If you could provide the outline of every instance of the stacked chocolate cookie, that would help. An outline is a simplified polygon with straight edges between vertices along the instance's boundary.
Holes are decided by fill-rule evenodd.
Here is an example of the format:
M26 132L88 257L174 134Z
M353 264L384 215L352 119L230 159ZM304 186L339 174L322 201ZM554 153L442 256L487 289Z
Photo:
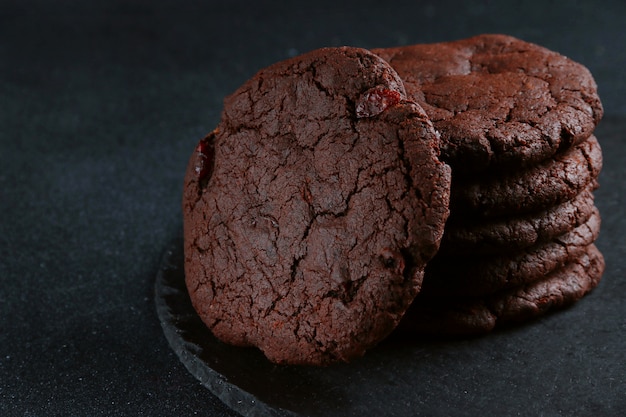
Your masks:
M509 322L520 322L576 301L596 286L604 270L604 260L594 244L601 224L593 195L602 163L600 146L593 132L603 113L595 82L586 68L554 52L504 35L485 35L461 41L369 51L351 47L318 49L262 69L226 99L221 119L216 129L199 142L189 161L185 178L183 204L186 283L194 309L218 339L233 345L258 347L274 363L321 365L358 358L397 328L420 333L477 334Z
M594 244L600 230L600 217L592 199L602 164L601 149L592 132L603 115L594 80L587 69L563 56L539 46L501 35L483 35L461 41L373 50L390 64L403 79L408 96L423 107L441 136L442 159L452 167L450 213L440 250L427 267L422 289L400 325L406 330L430 333L472 334L486 332L501 324L523 321L552 309L572 303L596 286L604 270L604 260Z

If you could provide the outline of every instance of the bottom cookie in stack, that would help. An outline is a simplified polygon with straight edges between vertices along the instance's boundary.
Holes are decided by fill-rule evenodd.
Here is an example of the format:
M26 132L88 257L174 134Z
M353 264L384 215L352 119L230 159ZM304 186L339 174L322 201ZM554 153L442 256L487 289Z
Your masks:
M597 286L604 271L605 265L603 257L594 244L588 246L581 256L549 274L541 280L496 292L483 297L459 296L455 297L418 295L400 323L398 330L406 333L417 334L462 335L476 335L489 332L504 325L524 322L542 315L553 309L562 308L572 304L588 293Z
M593 193L602 164L601 149L595 137L591 136L588 140L549 159L526 169L459 182L453 182L454 203L439 253L427 266L422 288L400 325L400 330L421 333L456 334L481 334L508 323L522 322L577 301L597 285L604 270L604 260L594 244L600 232L600 214L594 204Z

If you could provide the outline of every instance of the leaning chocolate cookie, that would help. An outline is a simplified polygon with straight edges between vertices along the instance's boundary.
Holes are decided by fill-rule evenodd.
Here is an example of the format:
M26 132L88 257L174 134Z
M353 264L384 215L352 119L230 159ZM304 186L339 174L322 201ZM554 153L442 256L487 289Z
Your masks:
M264 68L226 100L222 119L216 130L199 143L189 162L185 179L183 203L186 282L194 308L216 337L230 344L259 347L270 360L279 363L321 365L356 358L393 331L420 288L425 266L438 250L448 212L450 168L439 160L438 135L420 106L406 100L404 86L395 71L384 61L368 51L356 48L325 48Z
M395 68L404 81L408 96L423 107L442 136L442 158L457 171L480 171L488 168L509 169L536 163L588 138L603 115L603 111L594 79L585 67L564 56L540 46L505 35L481 35L472 38L450 42L407 46L372 50Z

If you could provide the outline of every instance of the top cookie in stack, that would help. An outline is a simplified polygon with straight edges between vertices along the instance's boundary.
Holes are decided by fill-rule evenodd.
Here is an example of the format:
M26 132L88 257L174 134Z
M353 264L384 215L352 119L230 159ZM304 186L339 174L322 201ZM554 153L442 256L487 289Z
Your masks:
M408 96L422 106L442 136L442 157L457 172L479 172L489 168L514 169L542 161L569 147L584 141L590 136L603 114L594 79L585 67L553 51L506 35L482 35L467 39L445 43L428 44L372 50L389 63L403 79Z
M497 324L524 320L576 300L595 287L603 271L604 260L593 244L599 233L600 219L593 202L593 194L602 165L601 149L593 133L603 113L595 82L585 67L553 51L505 35L483 35L459 41L373 50L389 62L403 80L408 96L422 106L441 135L442 159L452 167L451 210L440 251L427 268L423 289L403 323L403 327L422 332L451 333L478 333L492 330Z

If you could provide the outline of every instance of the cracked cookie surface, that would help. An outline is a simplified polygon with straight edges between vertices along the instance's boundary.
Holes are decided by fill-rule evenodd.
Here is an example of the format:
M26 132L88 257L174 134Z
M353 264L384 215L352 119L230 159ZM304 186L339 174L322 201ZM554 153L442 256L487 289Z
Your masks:
M439 160L438 136L423 110L407 99L401 79L387 63L368 51L356 48L323 48L263 69L225 100L223 116L218 128L201 142L188 163L183 200L186 282L194 308L217 337L230 344L259 347L272 362L320 365L359 357L393 330L419 290L426 262L433 257L438 249L448 211L450 168Z
M407 46L372 50L378 55L387 60L403 79L408 96L423 107L442 136L442 158L457 171L475 172L489 168L512 169L538 162L589 137L604 113L594 79L584 66L546 48L505 35L480 35L475 37L451 42Z

